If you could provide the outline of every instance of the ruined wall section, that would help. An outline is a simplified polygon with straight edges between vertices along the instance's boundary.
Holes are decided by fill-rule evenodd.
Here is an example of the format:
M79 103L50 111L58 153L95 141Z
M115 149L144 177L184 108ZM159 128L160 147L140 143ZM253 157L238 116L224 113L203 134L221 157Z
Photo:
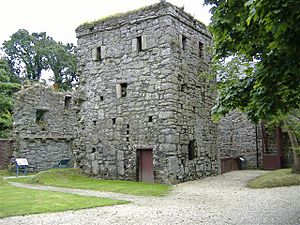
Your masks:
M216 172L215 150L212 146L214 139L214 130L207 132L210 128L214 129L213 125L208 122L208 111L203 110L204 117L194 115L192 103L197 105L197 109L206 106L200 99L196 100L196 96L204 91L206 86L200 84L201 80L196 82L200 87L193 95L192 99L183 99L179 90L182 86L179 78L189 80L189 86L194 86L196 73L193 68L199 61L193 62L187 54L185 63L181 63L183 59L172 55L174 51L174 37L179 38L180 33L177 27L181 27L180 22L186 22L185 13L181 14L175 11L180 9L167 3L160 3L139 11L110 19L94 24L80 26L77 30L78 44L79 72L81 78L78 97L81 106L78 115L80 126L78 132L80 138L77 141L76 153L78 164L87 173L106 178L136 180L138 172L138 158L137 149L153 148L154 179L158 182L171 183L195 179L204 175L209 175ZM187 162L189 144L192 148L204 152L197 154L197 159L189 160L196 163ZM200 33L196 31L188 35L201 36L201 32L208 34L203 25L192 19L192 23L199 27ZM189 142L189 138L195 140L197 135L197 147ZM190 98L191 92L185 94L186 98ZM121 96L125 88L126 96ZM211 154L203 153L210 150ZM199 121L201 126L195 126ZM175 18L182 17L182 21ZM193 117L193 122L188 121ZM182 46L178 45L179 51Z
M51 88L40 85L34 85L25 88L16 94L15 98L14 117L15 147L14 156L27 158L29 163L37 171L53 168L60 159L68 158L72 157L71 143L74 137L74 132L76 129L76 122L72 97L70 93L66 93L54 92Z
M218 125L218 143L220 151L220 157L223 158L229 158L227 157L236 158L242 156L245 158L249 167L256 167L257 159L257 147L259 152L259 164L261 164L262 150L262 143L260 126L258 126L257 133L256 137L256 129L255 124L251 123L251 121L247 119L246 115L240 112L234 111L222 118Z
M184 13L176 8L172 8L171 13L173 18L173 22L169 28L171 39L171 59L174 66L174 71L176 91L176 99L173 104L176 104L177 134L179 138L179 142L177 146L177 153L174 157L179 163L179 171L178 178L182 181L192 180L218 173L218 162L217 135L217 127L211 120L211 110L214 103L215 93L211 90L211 86L215 81L207 79L200 73L207 71L210 58L208 50L211 45L211 37L204 25L194 20L191 16Z

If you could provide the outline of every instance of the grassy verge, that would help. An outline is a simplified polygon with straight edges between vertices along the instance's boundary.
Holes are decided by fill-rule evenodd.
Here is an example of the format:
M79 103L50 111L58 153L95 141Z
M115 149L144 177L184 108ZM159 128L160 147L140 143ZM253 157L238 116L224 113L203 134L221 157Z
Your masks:
M136 182L127 181L109 180L100 180L91 178L80 174L78 169L54 169L52 170L44 171L37 174L33 177L29 178L20 178L12 179L13 181L27 183L46 185L50 186L63 187L85 189L95 190L99 191L108 192L114 192L128 194L146 196L162 196L168 193L171 187L168 185L150 183Z
M1 171L0 169L0 177L7 176L15 176L16 174L16 173L11 171L11 170L6 169L2 169Z
M75 210L79 209L113 205L118 204L124 204L128 202L123 201L108 199L93 197L87 197L78 195L63 193L59 193L47 191L42 191L19 188L13 187L0 177L0 197L1 201L0 208L0 218L12 216L23 215L35 214L40 213L57 212L69 210Z
M285 186L300 185L300 174L297 174L291 173L291 169L279 169L281 170L277 170L270 172L258 177L255 179L249 182L247 186L251 188L265 188L280 187Z

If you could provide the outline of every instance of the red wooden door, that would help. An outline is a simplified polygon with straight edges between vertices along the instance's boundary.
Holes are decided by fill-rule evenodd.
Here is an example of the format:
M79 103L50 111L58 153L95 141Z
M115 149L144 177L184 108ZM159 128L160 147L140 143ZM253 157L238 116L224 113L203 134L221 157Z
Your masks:
M152 149L140 149L139 152L139 181L148 182L154 182L153 163L153 154Z

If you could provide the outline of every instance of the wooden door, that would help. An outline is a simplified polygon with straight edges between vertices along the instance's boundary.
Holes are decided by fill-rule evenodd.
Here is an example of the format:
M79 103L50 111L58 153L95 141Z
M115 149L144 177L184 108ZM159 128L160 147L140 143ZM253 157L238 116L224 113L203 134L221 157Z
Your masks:
M152 149L140 149L139 152L139 181L148 182L154 182L153 163L153 153Z

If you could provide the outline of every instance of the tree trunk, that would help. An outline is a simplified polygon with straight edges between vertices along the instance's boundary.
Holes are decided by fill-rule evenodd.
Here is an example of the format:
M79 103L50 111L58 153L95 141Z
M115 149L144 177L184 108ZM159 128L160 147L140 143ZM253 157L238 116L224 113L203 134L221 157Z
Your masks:
M292 173L295 173L300 174L300 154L298 154L297 149L299 149L299 144L295 132L288 128L287 129L288 135L291 142L291 146L293 151L294 164L293 165Z

